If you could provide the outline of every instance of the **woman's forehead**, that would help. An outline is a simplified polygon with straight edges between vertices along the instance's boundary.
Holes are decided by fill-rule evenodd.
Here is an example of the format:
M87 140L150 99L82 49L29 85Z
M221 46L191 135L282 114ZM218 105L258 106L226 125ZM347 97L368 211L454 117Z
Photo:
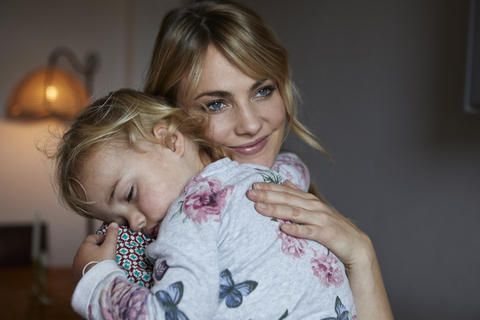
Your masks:
M179 90L179 101L193 101L197 95L204 91L214 91L231 90L232 86L239 85L238 82L247 78L252 84L256 82L262 82L266 79L271 77L264 72L258 69L255 75L250 75L241 70L234 62L225 55L223 51L219 49L214 45L209 45L202 63L191 67L195 69L182 79ZM247 69L254 70L259 68L249 68Z

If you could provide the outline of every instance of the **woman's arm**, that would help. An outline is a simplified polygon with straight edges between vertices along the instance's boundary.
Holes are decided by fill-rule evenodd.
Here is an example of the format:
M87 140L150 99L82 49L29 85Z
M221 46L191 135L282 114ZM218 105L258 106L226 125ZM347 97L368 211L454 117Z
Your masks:
M302 191L295 187L292 183L287 182L283 185L260 183L254 184L254 188L247 193L247 197L256 203L255 206L258 212L264 215L301 224L283 224L281 228L286 233L293 236L315 240L330 249L344 263L354 297L356 306L358 319L379 320L388 320L393 318L375 252L372 243L368 236L352 223L317 198L313 195Z

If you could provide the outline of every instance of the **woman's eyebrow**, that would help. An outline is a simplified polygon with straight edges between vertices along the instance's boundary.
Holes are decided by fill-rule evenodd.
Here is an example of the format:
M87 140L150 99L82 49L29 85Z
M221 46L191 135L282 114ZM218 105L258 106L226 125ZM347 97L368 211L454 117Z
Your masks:
M266 81L269 79L261 79L263 80L256 81L250 88L250 92L253 92L254 91Z
M215 90L213 91L206 91L201 93L194 98L194 100L196 100L204 96L208 96L225 97L230 97L233 95L229 92L220 90ZM257 81L250 87L249 91L252 92L266 81L269 79L261 79L263 80Z
M208 91L200 93L199 95L194 98L194 100L196 100L204 96L210 96L227 97L231 97L232 95L230 92L217 90L218 91Z

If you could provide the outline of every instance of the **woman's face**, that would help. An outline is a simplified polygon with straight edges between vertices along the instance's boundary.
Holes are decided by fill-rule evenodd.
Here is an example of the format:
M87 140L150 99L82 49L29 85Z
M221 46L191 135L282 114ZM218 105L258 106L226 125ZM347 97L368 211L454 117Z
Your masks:
M207 133L212 140L229 148L233 153L233 159L241 163L252 163L271 167L280 149L283 137L286 118L285 104L278 90L276 81L272 79L263 79L258 81L246 75L231 63L227 59L215 46L211 45L208 49L204 66L198 85L193 95L193 100L189 105L192 111L200 113L206 112L201 105L205 105L210 111L210 125Z

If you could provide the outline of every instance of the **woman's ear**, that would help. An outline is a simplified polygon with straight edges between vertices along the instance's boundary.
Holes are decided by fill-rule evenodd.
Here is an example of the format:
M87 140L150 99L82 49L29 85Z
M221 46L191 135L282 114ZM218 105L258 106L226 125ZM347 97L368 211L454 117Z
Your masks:
M178 155L183 156L185 149L185 140L183 134L176 130L173 133L168 141L166 141L168 134L169 126L165 124L157 124L153 130L153 134L156 140L162 145L166 147Z

